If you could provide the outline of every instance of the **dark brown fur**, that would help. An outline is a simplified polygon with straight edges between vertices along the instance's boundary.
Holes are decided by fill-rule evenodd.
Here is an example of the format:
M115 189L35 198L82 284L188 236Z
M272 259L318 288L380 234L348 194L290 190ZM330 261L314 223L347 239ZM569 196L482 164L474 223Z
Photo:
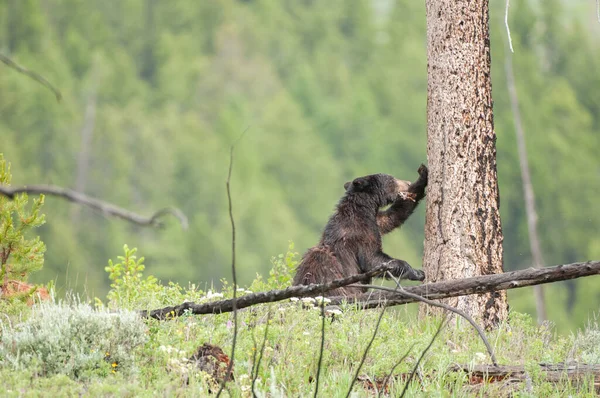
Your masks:
M340 200L334 213L330 218L318 245L306 251L298 268L292 285L303 285L315 283L322 283L349 276L363 273L386 262L390 262L394 267L392 274L403 279L424 281L424 273L420 270L415 270L405 261L393 258L383 252L381 236L402 225L411 214L424 196L428 178L428 169L422 164L419 170L419 179L400 191L403 182L385 174L376 174L358 178L345 184L346 193ZM329 296L343 295L350 296L364 292L367 289L346 287L330 291ZM384 211L378 209L390 204L390 208Z

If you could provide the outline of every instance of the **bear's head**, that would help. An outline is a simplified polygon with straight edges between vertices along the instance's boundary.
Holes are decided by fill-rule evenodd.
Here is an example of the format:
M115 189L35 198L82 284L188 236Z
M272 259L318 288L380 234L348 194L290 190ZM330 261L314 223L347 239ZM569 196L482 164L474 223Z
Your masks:
M391 175L383 174L375 174L357 178L350 182L346 182L344 186L347 195L352 195L357 194L361 196L367 195L374 200L379 207L383 207L392 203L407 193L411 182L397 179Z

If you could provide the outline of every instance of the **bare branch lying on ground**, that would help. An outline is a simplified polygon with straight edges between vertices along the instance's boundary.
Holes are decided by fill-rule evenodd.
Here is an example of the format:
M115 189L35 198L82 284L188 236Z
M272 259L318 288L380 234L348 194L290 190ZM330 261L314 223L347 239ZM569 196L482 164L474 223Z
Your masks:
M551 364L541 363L539 365L541 378L549 382L555 383L562 382L568 379L577 383L582 383L591 378L597 391L600 392L600 365L592 365L577 363L565 363ZM473 376L480 377L484 380L488 380L493 379L497 381L507 379L513 382L521 382L526 381L530 377L524 366L520 365L499 366L483 365L461 365L457 364L450 367L450 371L459 372L463 371Z
M8 66L38 82L46 87L53 92L58 102L62 99L62 95L58 89L56 88L48 81L42 76L35 72L29 70L19 65L7 56L0 54L0 61L1 61Z
M310 285L294 286L281 290L275 290L250 294L237 298L237 308L240 309L262 303L276 302L295 297L302 297L315 296L334 289L355 283L368 280L391 269L390 265L384 264L366 273L353 276L333 281L322 285L314 284ZM161 320L168 319L179 316L187 312L194 314L217 314L233 311L233 304L231 299L223 300L201 304L197 304L192 302L186 302L180 305L167 307L150 311L140 311L140 316L153 318Z
M453 297L526 287L600 274L600 261L589 261L584 263L575 263L542 268L541 269L531 268L499 274L494 274L407 287L403 291L431 300L443 299ZM377 308L384 302L388 305L401 305L420 301L413 298L404 296L402 290L395 293L387 292L378 294L368 293L355 297L355 301L362 309ZM338 305L348 298L332 297L330 305Z
M488 275L408 287L396 292L366 293L351 299L346 297L331 297L330 305L339 305L345 303L356 303L360 309L366 309L379 307L384 303L389 306L406 304L420 301L402 293L408 292L430 300L525 287L600 274L600 261L590 261L583 263L576 263L538 269L532 268L500 274ZM367 273L338 280L322 285L293 286L283 290L276 290L245 295L237 299L237 308L240 309L263 303L276 302L295 297L303 297L312 296L354 283L365 281L388 270L390 266L381 266ZM187 302L180 305L167 307L150 311L140 311L140 316L158 319L164 319L175 316L179 316L188 311L192 314L218 314L232 311L232 300L223 300L200 304Z
M101 200L93 198L81 193L69 189L51 185L33 185L18 187L10 187L0 185L0 194L4 195L12 199L16 194L25 193L35 195L41 194L48 195L57 196L75 203L87 206L100 211L103 215L117 217L129 222L142 226L152 226L159 227L163 225L158 219L166 215L170 215L178 219L181 225L184 230L188 228L188 219L182 211L176 208L171 207L162 209L156 212L151 217L145 217Z

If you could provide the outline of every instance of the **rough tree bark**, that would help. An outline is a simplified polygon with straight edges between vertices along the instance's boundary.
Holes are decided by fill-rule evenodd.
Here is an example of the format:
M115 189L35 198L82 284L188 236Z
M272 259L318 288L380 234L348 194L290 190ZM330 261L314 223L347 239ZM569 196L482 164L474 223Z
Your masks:
M488 0L427 0L428 78L428 99L427 108L428 130L428 164L430 172L427 201L424 258L423 265L428 283L503 272L502 232L499 214L499 195L497 181L495 135L493 123L490 68L489 13ZM507 317L507 304L505 291L447 299L447 303L462 310L476 319L487 328L492 328ZM422 305L421 314L438 311Z

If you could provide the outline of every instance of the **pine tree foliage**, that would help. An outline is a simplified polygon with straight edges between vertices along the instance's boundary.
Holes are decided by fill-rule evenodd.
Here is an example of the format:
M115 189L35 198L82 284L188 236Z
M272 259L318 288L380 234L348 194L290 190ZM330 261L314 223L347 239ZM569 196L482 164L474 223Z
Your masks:
M13 184L49 183L71 187L84 180L83 191L143 214L168 205L180 206L190 218L190 230L183 233L175 222L160 231L137 228L57 200L48 200L45 208L50 221L38 230L48 248L44 268L34 276L36 281L56 280L58 289L87 287L90 296L105 294L110 282L103 271L106 261L126 243L145 254L147 271L164 281L211 283L229 275L230 235L225 188L229 147L245 128L250 129L237 148L231 185L238 233L239 280L244 284L270 269L269 258L284 251L292 239L300 252L314 244L337 199L343 194L343 183L356 176L383 171L405 179L415 179L417 166L426 159L426 48L424 3L398 0L299 1L295 0L152 1L0 0L0 52L46 77L64 93L61 102L37 83L0 64L0 150L16 171ZM515 51L513 59L538 210L541 243L548 265L600 258L599 168L600 120L598 41L589 18L567 2L551 1L538 6L528 2L516 2L510 10L509 19ZM491 8L493 93L506 270L525 267L531 264L513 125L503 71L504 5L497 2ZM424 213L422 208L407 225L384 241L387 252L416 266L421 263ZM599 294L592 281L556 287L556 321L572 317L582 324L588 296ZM83 138L84 131L91 131L87 150Z

